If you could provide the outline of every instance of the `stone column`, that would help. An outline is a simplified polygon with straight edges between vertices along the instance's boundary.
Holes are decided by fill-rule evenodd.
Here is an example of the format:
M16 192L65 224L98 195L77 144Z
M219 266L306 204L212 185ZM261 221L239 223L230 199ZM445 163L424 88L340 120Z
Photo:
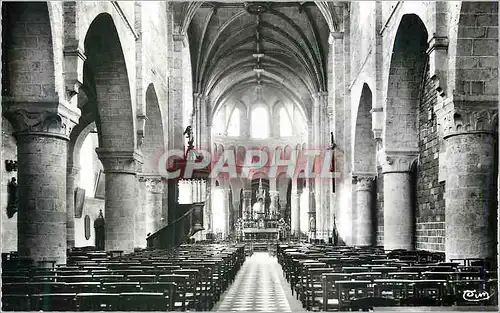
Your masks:
M494 233L497 210L496 201L497 185L495 151L497 147L494 117L497 111L496 109L479 109L474 105L475 110L455 109L448 110L443 118L446 151L445 166L447 175L445 187L445 211L446 231L445 254L447 260L458 258L479 258L494 257L496 241Z
M146 208L148 200L147 194L146 179L145 175L140 175L136 177L137 179L137 206L134 212L135 225L134 232L134 248L143 248L147 246L145 238L147 237L146 226L146 218L147 220L146 212Z
M316 206L316 202L315 198L316 198L314 187L312 182L311 180L311 184L309 186L309 209L308 213L309 217L309 238L314 240L315 238L316 240L317 225Z
M356 197L357 201L356 205L357 215L357 221L356 225L357 235L356 243L360 246L369 246L373 245L373 226L372 219L373 217L372 210L374 202L374 185L375 177L371 176L357 176L357 195Z
M292 225L291 227L292 233L294 233L296 237L300 232L300 221L301 217L300 212L300 202L301 190L296 190L294 193L292 190L291 199L292 197L291 210L291 217Z
M288 204L286 199L281 199L280 197L280 204L279 202L280 209L280 213L279 211L281 218L282 218L288 223L287 219L286 218L286 212L287 204Z
M252 191L250 190L243 190L243 208L242 206L243 214L243 218L246 219L250 219L252 215L251 214L251 195Z
M204 233L206 234L207 233L212 232L212 218L211 220L212 215L211 202L212 196L211 192L212 188L212 184L210 180L208 180L206 186L205 203L203 217L204 215L204 225L203 225L205 229Z
M160 176L141 175L139 178L139 182L142 186L143 200L142 206L136 209L136 223L135 227L136 233L135 235L136 239L136 247L146 247L146 238L148 234L152 234L162 228L162 222L163 190L163 182Z
M223 190L223 197L224 207L225 217L224 215L225 229L224 236L225 236L229 235L231 231L230 222L230 217L231 211L230 213L229 196L229 188L228 190L227 188Z
M14 127L17 141L18 165L18 250L19 256L29 258L35 261L50 260L59 263L66 263L67 235L67 207L66 203L67 189L67 150L70 132L78 119L78 114L61 105L57 100L50 102L24 103L3 100L4 114Z
M279 192L275 190L270 190L272 191L269 191L271 202L270 201L270 206L269 210L271 216L272 215L276 216L277 212L277 200L279 196Z
M74 203L75 199L75 187L79 179L80 167L73 164L68 164L66 180L66 199L67 217L66 221L67 237L67 248L70 249L75 246L75 207Z
M136 185L137 181L136 176L136 169L137 163L140 163L140 155L132 151L118 152L97 148L96 151L103 165L105 176L105 248L107 251L112 250L121 250L125 253L133 252L134 244L135 216L137 192Z
M417 154L407 155L389 154L385 153L382 165L382 171L384 178L384 249L388 250L399 249L406 249L410 250L414 249L414 214L413 201L411 197L412 193L411 174L410 172L412 164L417 158Z
M236 235L236 223L240 217L239 211L240 199L235 199L233 196L233 209L232 214L231 233L235 235Z

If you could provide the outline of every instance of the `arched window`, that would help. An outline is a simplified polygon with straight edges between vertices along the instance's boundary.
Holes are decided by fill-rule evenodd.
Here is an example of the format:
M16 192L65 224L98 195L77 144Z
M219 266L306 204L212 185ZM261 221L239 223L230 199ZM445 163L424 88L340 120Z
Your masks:
M280 135L281 137L288 136L292 136L292 125L289 117L285 108L283 107L282 107L279 112L280 124Z
M251 133L253 138L262 139L266 139L269 135L269 118L267 110L263 107L259 107L252 110L251 123Z
M214 134L217 135L222 135L224 132L224 128L225 124L221 116L220 110L219 110L214 117L213 126L212 126Z
M227 130L228 136L236 137L240 136L240 112L239 108L235 108L232 113L231 115L229 124Z

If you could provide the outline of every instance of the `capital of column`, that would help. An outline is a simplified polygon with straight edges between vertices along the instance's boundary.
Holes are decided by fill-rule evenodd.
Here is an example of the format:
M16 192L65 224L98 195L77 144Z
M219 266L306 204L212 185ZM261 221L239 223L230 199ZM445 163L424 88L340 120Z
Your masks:
M269 190L269 195L271 199L277 199L275 198L279 197L279 191L275 190L271 190L270 192Z
M398 151L388 152L383 150L379 152L379 160L382 167L382 173L403 173L410 172L413 164L418 158L418 152L412 151Z
M243 190L243 198L248 199L250 199L252 194L252 191L250 190Z
M119 151L109 150L101 148L96 148L96 152L99 158L103 165L104 173L112 173L137 174L137 166L142 163L142 155L134 151Z
M188 43L187 37L185 33L174 33L172 36L173 40L179 42L180 42L184 45L182 46L185 47L189 44Z
M489 107L487 108L479 108L470 106L461 108L449 103L437 112L439 122L437 123L441 125L444 139L455 135L472 134L494 134L498 132L496 125L496 121L498 114L498 109Z
M329 44L333 44L336 40L340 40L343 39L344 35L344 32L330 32L328 40Z
M153 193L162 193L163 191L163 179L161 176L155 175L147 175L139 174L138 177L139 182L144 183L145 183L146 191Z
M58 137L62 139L69 140L69 136L73 128L78 122L81 112L77 112L65 106L57 100L44 102L42 101L14 101L4 98L3 102L4 108L4 115L12 124L15 130L15 135L19 136L24 135L34 135Z
M375 181L375 177L373 176L359 176L358 174L357 179L356 191L370 191L374 188L373 187Z

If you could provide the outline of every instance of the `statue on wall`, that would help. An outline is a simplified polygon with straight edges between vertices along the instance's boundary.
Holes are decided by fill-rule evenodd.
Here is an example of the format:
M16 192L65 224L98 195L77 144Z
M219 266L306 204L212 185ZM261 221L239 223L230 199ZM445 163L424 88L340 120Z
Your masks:
M103 251L105 248L105 222L102 211L101 209L97 218L94 223L95 233L95 245L97 250L99 250Z
M183 134L188 140L188 144L187 151L192 150L194 147L193 142L194 144L194 137L192 131L192 126L188 125L190 126L187 126Z
M18 204L17 185L16 178L12 177L10 182L9 182L7 186L8 192L8 197L7 214L8 218L12 218L14 215L18 210Z

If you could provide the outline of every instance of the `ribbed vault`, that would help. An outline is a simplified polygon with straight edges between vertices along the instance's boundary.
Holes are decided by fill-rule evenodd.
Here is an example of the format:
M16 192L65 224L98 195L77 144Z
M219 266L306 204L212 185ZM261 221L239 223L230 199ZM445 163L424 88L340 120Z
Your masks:
M329 33L339 26L335 16L335 7L325 2L250 2L244 3L200 2L175 3L177 31L188 35L191 57L194 92L208 97L212 113L233 94L257 85L262 85L280 92L287 100L299 106L308 119L313 94L322 91L327 91L327 73L328 43Z

